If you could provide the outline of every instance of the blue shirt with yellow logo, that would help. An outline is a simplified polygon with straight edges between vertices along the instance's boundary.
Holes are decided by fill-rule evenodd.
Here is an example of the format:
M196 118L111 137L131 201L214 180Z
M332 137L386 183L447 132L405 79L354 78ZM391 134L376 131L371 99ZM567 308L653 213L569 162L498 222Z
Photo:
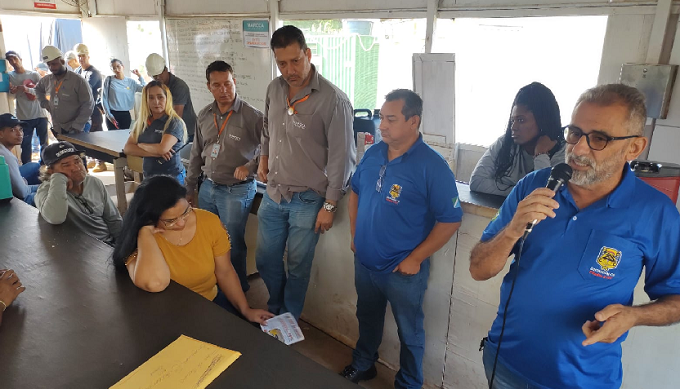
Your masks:
M505 331L499 357L500 363L541 388L577 388L600 389L620 387L622 381L621 344L627 333L612 344L599 343L585 347L581 344L585 337L580 327L588 320L594 320L594 314L610 304L632 305L634 289L644 267L646 292L652 300L667 295L680 294L680 214L668 197L637 178L626 164L621 183L611 194L586 208L579 210L566 186L561 188L554 198L560 204L555 217L540 222L526 240L514 292L509 307ZM551 169L543 169L528 175L518 183L501 207L498 217L489 224L482 237L482 241L490 240L511 221L519 202L536 189L545 186ZM504 308L517 266L514 261L503 281L498 315L489 333L488 347L496 347L501 329Z
M392 272L396 266L427 238L436 222L452 223L461 221L462 215L454 175L443 157L423 142L421 135L414 145L403 155L388 162L388 145L382 142L371 147L360 162L352 179L352 190L358 194L359 199L354 242L357 259L370 270L381 273Z

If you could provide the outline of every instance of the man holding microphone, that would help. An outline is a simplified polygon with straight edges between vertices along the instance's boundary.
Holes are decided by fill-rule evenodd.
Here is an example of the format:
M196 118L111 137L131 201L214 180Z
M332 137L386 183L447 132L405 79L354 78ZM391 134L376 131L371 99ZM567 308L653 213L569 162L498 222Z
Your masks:
M680 215L668 197L636 178L627 162L636 158L646 148L647 140L642 134L646 118L644 97L637 89L619 84L597 86L583 93L577 102L570 125L565 127L566 161L574 171L571 180L555 192L544 188L551 170L545 169L528 174L512 191L472 252L469 271L476 280L485 280L497 276L513 253L515 258L501 288L501 308L484 344L484 363L487 379L495 378L493 388L579 388L600 389L620 387L622 381L621 344L633 326L664 326L680 321ZM644 266L645 290L653 302L633 307L633 292ZM538 219L538 224L519 248L528 223ZM500 351L496 353L503 332Z

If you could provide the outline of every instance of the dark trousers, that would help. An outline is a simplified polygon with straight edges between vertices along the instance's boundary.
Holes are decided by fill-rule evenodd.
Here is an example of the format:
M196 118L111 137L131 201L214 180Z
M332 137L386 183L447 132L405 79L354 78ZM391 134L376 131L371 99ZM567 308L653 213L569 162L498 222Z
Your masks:
M131 116L129 111L119 111L111 110L111 113L117 122L118 124L118 129L107 117L106 121L107 127L109 131L121 129L130 129L131 123L132 121Z
M31 162L32 152L32 141L34 130L37 134L40 142L40 152L48 145L48 122L46 117L27 120L24 120L23 131L24 134L21 146L21 157L22 165Z
M95 107L91 116L91 127L89 132L92 132L103 131L103 116L101 112L98 107Z

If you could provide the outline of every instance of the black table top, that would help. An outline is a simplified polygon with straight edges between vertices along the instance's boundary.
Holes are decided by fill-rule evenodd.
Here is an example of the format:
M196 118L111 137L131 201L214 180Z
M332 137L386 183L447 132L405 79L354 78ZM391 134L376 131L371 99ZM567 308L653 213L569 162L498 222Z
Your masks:
M60 134L56 137L60 140L68 141L77 146L88 149L100 152L111 156L117 158L124 156L123 150L126 142L129 137L130 131L128 130L117 130L113 131L102 131L87 133L84 132L76 134Z
M296 388L357 388L353 384L319 365L195 293L173 282L164 292L154 294L145 292L135 287L127 275L115 272L110 262L111 248L86 235L68 223L58 226L49 225L40 218L36 209L16 200L0 207L0 267L14 268L27 289L5 312L0 330L0 385L3 389L26 388L108 388L183 334L188 336L242 353L241 357L212 383L208 388Z
M479 206L496 209L500 208L506 198L499 195L495 195L479 192L471 191L469 185L461 182L456 182L457 189L459 193L460 201Z

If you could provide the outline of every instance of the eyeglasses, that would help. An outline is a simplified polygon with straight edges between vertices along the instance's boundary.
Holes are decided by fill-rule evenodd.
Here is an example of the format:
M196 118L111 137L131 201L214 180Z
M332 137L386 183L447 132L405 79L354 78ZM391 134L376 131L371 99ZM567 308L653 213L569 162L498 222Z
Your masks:
M593 131L589 133L584 133L582 129L572 125L568 125L564 127L564 135L566 143L574 145L578 143L583 135L585 136L588 145L592 150L599 151L604 149L610 141L622 140L627 139L641 137L640 135L635 135L619 137L612 137L600 131Z
M88 214L92 214L94 213L94 209L90 206L84 198L80 196L74 196L79 203L90 213Z
M191 205L189 205L186 209L183 213L183 214L178 217L173 219L165 220L162 219L160 220L164 225L167 228L173 227L178 221L182 220L186 220L186 219L189 215L193 209Z
M379 193L381 193L382 185L386 170L386 165L383 165L380 170L379 177L376 183L376 191Z

